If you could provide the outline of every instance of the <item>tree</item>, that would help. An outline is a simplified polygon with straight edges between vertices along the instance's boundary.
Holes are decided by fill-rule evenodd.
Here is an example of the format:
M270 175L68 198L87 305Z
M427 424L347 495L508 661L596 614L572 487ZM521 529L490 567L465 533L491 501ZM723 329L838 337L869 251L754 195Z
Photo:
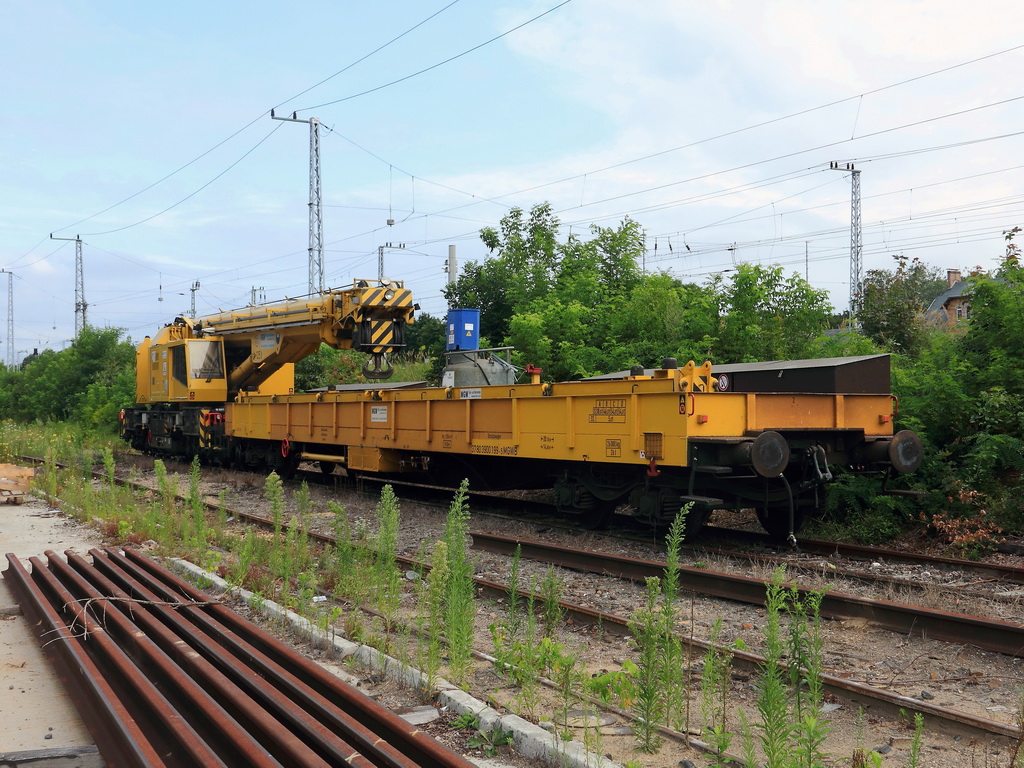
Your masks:
M719 340L714 351L716 362L752 362L770 360L806 358L812 353L814 339L826 329L831 310L826 291L815 289L796 273L785 279L781 267L740 264L728 284L720 273L710 283L719 295Z
M937 268L929 267L916 258L908 262L901 254L894 257L897 265L896 270L871 270L867 273L860 296L855 305L855 312L864 334L884 348L916 357L921 352L925 334L924 310L946 287L945 281Z
M516 278L509 286L514 307L548 293L553 279L558 259L557 233L561 223L552 211L550 202L532 206L528 219L524 222L522 209L515 207L500 222L500 232L488 227L481 230L481 239L492 254L496 253L498 260L505 264L510 274Z
M994 276L976 275L969 278L970 288L971 315L962 343L965 358L978 372L985 371L979 381L985 388L998 386L1017 396L1024 396L1024 367L1020 364L1024 356L1024 268L1020 263L1018 246L1012 241L1021 228L1015 228L1005 233L1006 253Z
M516 280L505 263L498 259L491 258L481 262L469 261L464 265L462 273L456 281L442 289L450 309L480 309L480 336L489 342L500 344L508 334L510 320L515 311L513 293L505 289Z
M135 346L128 340L121 340L121 330L114 328L98 329L87 325L78 335L70 347L61 351L46 350L28 359L22 370L6 371L4 393L0 400L0 417L24 420L39 418L57 420L76 419L89 426L100 428L113 428L116 424L117 411L135 400Z
M699 363L709 358L717 340L717 295L713 289L692 284L685 284L667 274L645 275L615 307L611 322L611 342L608 356L613 368L623 369L636 365L648 367L658 364L663 357L674 356L682 362L692 359Z
M443 290L450 308L477 308L481 310L480 332L491 344L500 344L507 337L512 316L534 300L547 294L551 289L558 260L557 232L560 224L549 203L534 205L525 221L523 209L514 208L502 218L498 230L488 227L481 230L480 238L492 255L482 263L468 261L461 276Z
M643 278L637 263L643 251L643 233L639 226L627 218L616 228L592 227L588 240L571 234L564 243L558 240L559 223L548 203L533 206L528 216L519 208L512 209L501 221L498 229L486 228L481 231L481 239L493 255L481 262L469 262L460 278L444 292L451 308L477 308L481 310L480 330L487 343L515 345L518 359L545 368L546 375L556 379L575 378L599 372L604 365L610 326L618 305Z
M426 313L421 313L416 319L414 323L405 327L404 332L404 339L405 347L398 351L394 357L410 361L432 359L442 354L446 346L446 324L444 319L438 318Z

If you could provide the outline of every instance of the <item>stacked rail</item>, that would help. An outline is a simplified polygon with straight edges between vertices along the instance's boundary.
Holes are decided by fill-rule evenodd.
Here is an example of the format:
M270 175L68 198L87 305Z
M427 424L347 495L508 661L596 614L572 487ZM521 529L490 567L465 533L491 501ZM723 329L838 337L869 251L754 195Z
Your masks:
M470 768L468 762L226 607L137 552L107 549L90 551L92 562L68 550L66 562L53 552L30 560L31 572L11 553L3 575L109 765L141 766L184 765L305 766L350 765L356 768Z

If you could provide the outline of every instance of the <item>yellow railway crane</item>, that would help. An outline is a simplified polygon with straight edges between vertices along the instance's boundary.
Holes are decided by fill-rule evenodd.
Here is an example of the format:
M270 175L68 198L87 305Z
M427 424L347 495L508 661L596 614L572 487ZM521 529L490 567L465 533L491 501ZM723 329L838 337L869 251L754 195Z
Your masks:
M315 296L241 308L196 319L179 316L152 338L146 337L136 352L136 405L121 412L121 436L138 449L176 455L200 455L209 460L224 458L225 439L223 430L225 406L243 393L282 396L294 393L294 364L317 351L322 342L336 349L354 349L370 355L362 374L371 379L388 378L393 371L386 355L404 344L404 326L413 322L414 305L411 292L401 281L356 280L351 288L329 290Z

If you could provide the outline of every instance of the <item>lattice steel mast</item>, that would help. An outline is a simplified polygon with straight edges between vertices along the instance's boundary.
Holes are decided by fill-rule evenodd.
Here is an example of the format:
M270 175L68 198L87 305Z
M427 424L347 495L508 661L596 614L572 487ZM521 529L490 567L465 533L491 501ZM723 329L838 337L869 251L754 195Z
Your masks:
M15 364L14 319L13 302L13 282L14 274L10 270L0 269L0 274L6 273L8 277L7 308L7 333L6 338L8 346L7 349L7 364L9 368L13 368Z
M14 312L13 289L13 280L14 276L13 272L8 271L8 283L7 324L8 356L8 365L13 368L15 364L16 353L14 339Z
M317 118L298 119L295 112L289 117L277 117L272 108L271 113L272 119L310 124L310 143L309 220L309 294L324 291L322 192L320 156L320 123Z
M860 170L855 168L851 162L841 166L838 162L833 161L830 165L831 169L851 173L851 219L850 242L850 288L849 299L851 323L854 323L858 304L861 297L863 278L862 262L861 215L861 205Z
M50 238L54 240L72 241L76 243L75 278L75 334L76 338L87 325L87 304L84 293L84 278L82 248L82 242L79 235L74 238L66 238L54 237L51 233Z

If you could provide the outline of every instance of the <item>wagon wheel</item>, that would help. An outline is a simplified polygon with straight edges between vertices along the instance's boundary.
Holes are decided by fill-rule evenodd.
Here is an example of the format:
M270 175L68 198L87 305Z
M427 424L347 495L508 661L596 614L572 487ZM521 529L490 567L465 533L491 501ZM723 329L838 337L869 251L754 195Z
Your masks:
M594 498L594 506L588 510L583 510L578 513L578 520L580 527L586 530L604 530L608 528L614 513L619 504L619 500L603 500Z
M564 515L585 530L602 530L606 529L618 504L616 500L607 501L599 499L589 490L577 486L575 492L576 496L572 505L561 504L556 502L555 506L559 513Z

